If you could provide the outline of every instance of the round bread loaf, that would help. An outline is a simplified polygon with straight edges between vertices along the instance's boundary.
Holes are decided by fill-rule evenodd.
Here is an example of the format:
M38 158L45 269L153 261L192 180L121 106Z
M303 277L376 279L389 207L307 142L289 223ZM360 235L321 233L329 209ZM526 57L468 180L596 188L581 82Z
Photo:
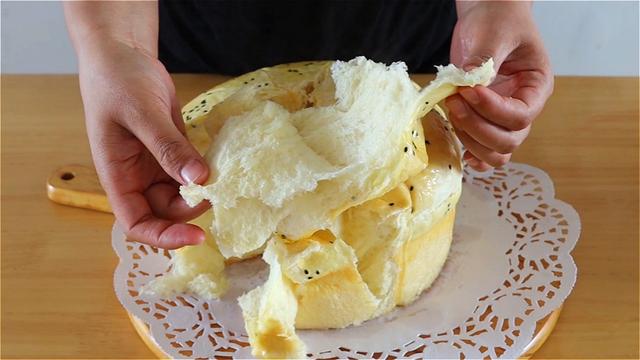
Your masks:
M269 244L265 258L270 264L273 279L276 266L278 275L277 284L268 284L245 295L241 300L248 331L257 356L290 356L300 346L287 329L276 322L269 323L260 313L260 309L269 306L291 312L295 318L295 329L339 328L360 323L389 311L396 306L409 304L435 280L446 260L451 242L455 211L461 188L461 165L460 152L453 130L441 111L433 110L423 117L410 132L411 143L407 152L425 151L429 155L417 157L426 167L380 197L366 201L341 213L332 229L320 230L304 238L290 239L285 235L276 233ZM222 126L238 108L238 104L225 104L224 100L248 87L259 88L258 97L276 102L291 111L327 105L334 101L334 89L325 84L331 62L309 62L283 65L263 69L232 79L205 92L186 105L183 112L187 126L187 136L203 155Z
M303 62L265 68L229 80L201 94L182 108L189 139L210 164L212 175L205 185L190 184L180 189L190 206L207 199L213 209L192 222L209 230L205 244L176 251L171 272L147 285L142 291L162 296L175 292L190 292L205 298L219 298L227 288L223 265L262 253L270 268L268 281L238 298L254 355L269 358L305 357L306 350L294 330L338 328L356 325L414 301L437 277L447 257L451 243L456 204L461 192L462 167L459 143L438 102L455 92L458 86L487 85L495 73L491 60L467 74L451 65L439 68L438 76L428 87L421 89L409 80L404 64L381 65L360 57L347 62Z

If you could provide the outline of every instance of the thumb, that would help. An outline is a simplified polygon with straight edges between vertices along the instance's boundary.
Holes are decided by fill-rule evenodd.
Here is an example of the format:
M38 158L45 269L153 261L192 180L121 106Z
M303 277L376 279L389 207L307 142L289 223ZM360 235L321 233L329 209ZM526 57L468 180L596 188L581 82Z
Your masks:
M495 71L498 71L504 61L513 49L498 39L479 39L473 43L468 52L462 54L462 60L460 65L465 71L469 71L483 64L491 58L493 58Z
M142 124L132 131L151 153L166 173L181 184L186 184L191 182L202 183L208 178L209 170L203 158L175 125L170 114L156 114L148 114L156 120L150 121L135 122Z
M480 66L491 58L493 58L494 62L494 69L497 71L500 67L502 61L498 61L497 57L492 55L488 52L484 52L481 54L488 54L486 55L470 55L464 59L461 66L463 70L467 71L467 72L472 70Z

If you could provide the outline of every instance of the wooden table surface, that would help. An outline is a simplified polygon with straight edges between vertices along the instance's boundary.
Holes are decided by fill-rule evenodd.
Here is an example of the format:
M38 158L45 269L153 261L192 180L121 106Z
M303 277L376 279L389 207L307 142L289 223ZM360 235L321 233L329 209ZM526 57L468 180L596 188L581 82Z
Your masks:
M58 166L71 163L91 164L76 76L29 76L3 75L1 81L2 148L1 207L1 281L2 358L152 358L152 354L138 337L114 294L112 278L117 259L109 244L113 215L56 205L46 198L45 179ZM581 216L583 228L581 237L573 253L579 272L576 288L566 302L555 331L537 354L536 358L638 358L638 85L638 78L603 78L561 77L556 80L556 89L544 112L536 121L530 137L514 157L515 161L527 163L546 170L555 182L557 197L573 205ZM175 80L179 97L183 103L222 80L218 75L176 75ZM417 82L424 83L429 77L416 75Z

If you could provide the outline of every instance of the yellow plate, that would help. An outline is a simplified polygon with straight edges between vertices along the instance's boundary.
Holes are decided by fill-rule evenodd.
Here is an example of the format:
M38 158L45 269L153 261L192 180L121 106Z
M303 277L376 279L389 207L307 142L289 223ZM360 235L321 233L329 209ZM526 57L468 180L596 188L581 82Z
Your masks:
M544 318L537 322L535 331L532 340L525 348L522 355L518 358L523 360L531 358L538 349L543 345L554 329L560 315L562 307L560 307ZM141 320L130 313L128 313L130 319L136 331L150 350L160 359L168 359L169 357L160 349L151 336L148 326Z

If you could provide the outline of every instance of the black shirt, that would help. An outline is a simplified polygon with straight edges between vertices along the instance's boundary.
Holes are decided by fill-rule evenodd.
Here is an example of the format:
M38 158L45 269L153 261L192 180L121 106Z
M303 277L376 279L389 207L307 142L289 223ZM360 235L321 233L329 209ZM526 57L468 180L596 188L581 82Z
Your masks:
M348 60L360 54L379 62L390 63L396 61L404 61L412 72L434 72L434 65L448 63L451 37L456 18L454 0L446 1L293 1L177 1L159 0L160 29L159 34L159 57L170 72L216 73L236 75L274 64L310 60Z

